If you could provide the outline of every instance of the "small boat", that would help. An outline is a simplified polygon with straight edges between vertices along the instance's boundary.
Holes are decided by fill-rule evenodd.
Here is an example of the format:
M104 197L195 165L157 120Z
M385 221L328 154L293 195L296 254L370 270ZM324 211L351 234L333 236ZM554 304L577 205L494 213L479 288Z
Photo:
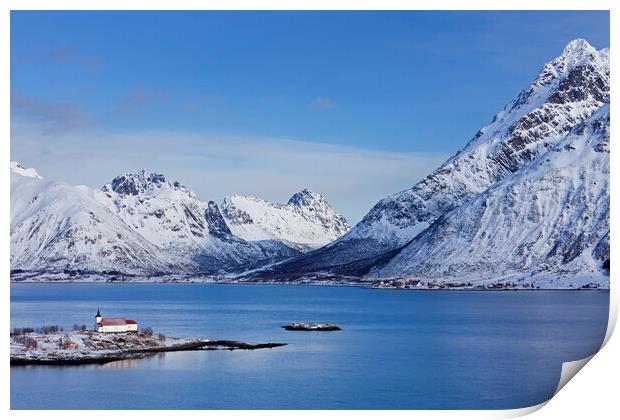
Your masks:
M298 323L294 322L296 323L291 323L283 326L284 329L291 331L337 331L342 329L338 326L330 323Z

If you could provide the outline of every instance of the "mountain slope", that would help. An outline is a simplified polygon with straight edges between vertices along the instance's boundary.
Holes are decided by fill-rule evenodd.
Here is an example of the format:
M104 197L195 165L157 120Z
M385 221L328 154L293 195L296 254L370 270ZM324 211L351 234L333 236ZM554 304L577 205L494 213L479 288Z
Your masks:
M597 51L584 40L570 41L559 57L544 65L536 79L497 115L490 124L480 130L465 147L436 170L411 188L383 199L373 207L360 223L339 239L317 250L270 268L263 274L284 277L316 272L327 272L346 275L363 275L368 268L382 258L383 254L399 248L422 232L443 215L464 204L489 187L523 168L554 147L574 127L588 118L609 99L609 49Z
M369 278L415 277L427 279L458 279L481 283L504 278L516 279L521 278L545 287L579 287L594 280L608 288L609 276L609 106L605 105L586 121L575 127L564 140L526 167L497 183L468 203L446 214L407 245L386 263L372 269Z
M11 161L10 166L11 173L18 174L25 177L37 179L43 179L34 168L26 168L19 163L15 161Z
M58 182L44 180L32 169L25 170L20 164L11 164L11 270L56 272L66 270L79 270L93 272L120 272L128 274L146 274L201 271L199 266L182 258L168 254L143 238L91 197L89 189L85 187L74 187Z
M303 252L318 248L338 238L351 228L345 218L334 210L323 196L306 189L296 193L288 200L287 204L274 204L256 197L235 195L225 198L222 208L222 213L229 227L234 234L248 241L263 240L276 240Z

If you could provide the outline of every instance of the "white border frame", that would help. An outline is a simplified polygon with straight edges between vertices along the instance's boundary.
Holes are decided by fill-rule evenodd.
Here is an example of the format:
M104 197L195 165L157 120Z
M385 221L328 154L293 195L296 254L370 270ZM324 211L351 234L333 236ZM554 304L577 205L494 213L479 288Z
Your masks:
M227 1L153 0L148 2L137 0L92 0L88 1L66 0L47 1L43 0L5 0L0 5L0 97L0 127L3 140L0 144L0 151L6 163L10 155L10 10L281 10L513 10L611 10L611 44L615 39L620 23L614 6L617 2L602 0L581 1L577 0L552 1L548 0L497 1L483 0L430 0L418 1L392 0L375 1L365 0L297 0L293 2L278 0L231 0ZM610 418L612 414L619 412L619 405L614 391L618 383L620 346L617 337L607 345L603 354L596 356L579 381L573 381L543 410L537 415L571 418L597 413L596 418ZM52 419L69 418L82 419L85 415L92 419L103 419L113 415L122 418L166 418L180 415L193 418L203 417L208 412L202 411L75 411L11 411L10 415L15 418L29 418L34 415L48 417ZM543 407L544 403L537 406L513 410L481 411L425 411L388 411L392 418L440 418L451 417L479 419L515 417L531 413ZM0 261L1 272L8 274L10 270L9 237L9 176L7 170L0 184L0 196L5 198L0 208L5 223L0 223L0 231L4 240L1 244L3 257ZM241 411L231 410L217 415L253 417L263 419L313 418L317 413L310 411ZM618 305L617 281L611 280L609 323L604 345L608 343L616 324ZM368 419L384 415L384 411L321 411L321 415L331 418L354 416ZM6 308L2 316L4 328L1 334L8 338L10 322L10 281L6 277L1 283ZM614 175L620 174L618 154L611 153L611 197L620 197L620 182L615 181ZM1 389L3 410L9 411L10 366L5 362ZM613 221L617 206L611 201L611 228L612 256L619 232ZM9 360L9 345L0 346L0 359ZM611 264L611 279L617 279L620 270L615 264ZM616 80L616 65L611 54L612 80ZM600 404L592 408L588 404L588 400L596 400ZM618 131L612 121L611 134L614 138ZM611 96L616 97L615 83L611 83ZM610 114L614 115L614 107L612 103ZM579 363L570 365L574 369Z

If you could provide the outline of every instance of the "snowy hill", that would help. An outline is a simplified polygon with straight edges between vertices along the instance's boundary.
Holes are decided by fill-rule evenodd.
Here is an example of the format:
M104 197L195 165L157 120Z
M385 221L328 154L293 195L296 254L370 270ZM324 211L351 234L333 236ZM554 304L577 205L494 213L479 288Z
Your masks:
M328 273L344 275L363 275L374 265L383 264L392 257L405 245L443 216L476 198L479 194L530 165L544 154L557 147L572 129L589 118L609 100L609 49L597 51L584 40L574 40L567 45L561 55L544 66L534 81L500 112L468 142L465 148L446 161L443 165L413 187L383 199L373 207L360 223L339 239L317 250L269 268L260 275L283 277L293 277L316 273Z
M286 204L274 204L256 197L235 195L225 198L222 208L223 215L232 232L236 235L248 241L265 240L273 240L281 242L291 247L304 252L318 248L338 238L351 228L346 219L332 208L324 197L307 189L303 189L292 196Z
M107 209L91 197L91 191L85 187L73 187L63 183L43 180L34 169L25 170L21 165L11 163L11 270L56 272L68 270L78 270L90 272L122 272L128 274L142 274L185 271L191 272L200 271L200 267L195 263L167 253L143 238Z

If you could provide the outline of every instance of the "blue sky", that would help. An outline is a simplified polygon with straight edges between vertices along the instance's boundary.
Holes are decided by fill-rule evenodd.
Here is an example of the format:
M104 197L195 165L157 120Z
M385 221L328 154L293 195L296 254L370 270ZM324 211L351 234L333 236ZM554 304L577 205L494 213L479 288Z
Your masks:
M35 167L47 178L98 187L120 173L146 168L176 179L193 188L201 198L218 200L233 193L251 194L282 202L298 189L308 187L322 193L354 223L377 201L385 196L411 186L469 140L471 136L533 79L543 63L560 54L565 44L573 38L584 38L597 48L609 47L609 13L603 12L117 12L11 12L12 158Z

